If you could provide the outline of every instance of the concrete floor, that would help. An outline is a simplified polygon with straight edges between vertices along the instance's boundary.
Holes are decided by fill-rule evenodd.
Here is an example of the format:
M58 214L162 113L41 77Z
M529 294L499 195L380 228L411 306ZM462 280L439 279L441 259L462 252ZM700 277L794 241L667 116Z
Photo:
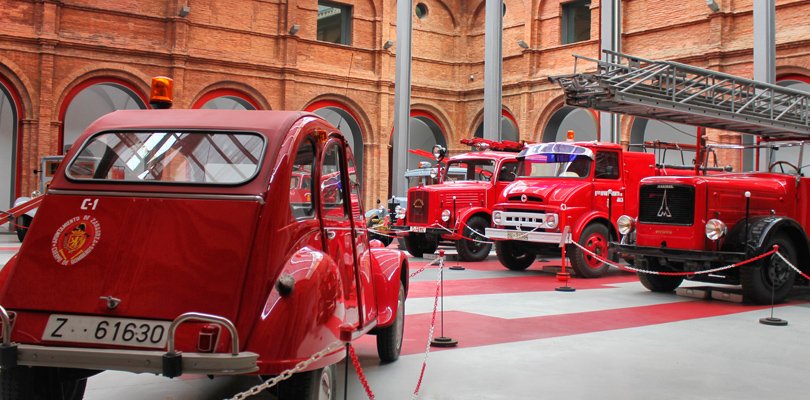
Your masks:
M810 289L796 289L789 302L774 309L775 315L790 322L785 328L761 325L759 319L770 315L770 308L652 293L643 288L634 275L614 270L606 277L594 280L573 279L570 285L578 289L570 294L552 290L559 285L552 271L560 264L559 258L537 263L524 273L504 270L492 255L482 263L447 263L467 267L462 271L444 270L444 334L460 341L456 349L431 349L419 398L442 400L467 399L734 399L807 399L810 395L807 383L810 361ZM423 360L438 273L431 268L413 278L407 306L406 331L402 357L395 363L380 365L373 337L363 338L354 344L371 387L378 399L411 399ZM256 377L210 379L200 376L185 376L174 380L143 374L106 372L89 379L86 400L117 399L205 400L226 398L257 383ZM4 264L19 246L14 235L0 235L0 265ZM366 398L355 372L349 372L348 399ZM339 399L343 399L343 364L339 364L338 383ZM422 259L411 259L413 272L428 261ZM436 326L436 336L442 335L441 326ZM268 394L254 399L273 399Z

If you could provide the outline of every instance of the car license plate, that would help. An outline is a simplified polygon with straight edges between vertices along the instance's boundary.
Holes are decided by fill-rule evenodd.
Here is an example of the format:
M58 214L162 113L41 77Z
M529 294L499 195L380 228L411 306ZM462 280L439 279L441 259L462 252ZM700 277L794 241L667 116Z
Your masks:
M511 231L507 232L507 238L510 239L523 240L527 240L528 238L528 233L526 232L514 231Z
M49 341L55 341L102 344L119 345L150 348L164 348L167 340L170 321L161 321L100 317L52 314L49 318L42 339Z
M426 231L426 227L411 226L410 229L411 232L421 233L425 233Z

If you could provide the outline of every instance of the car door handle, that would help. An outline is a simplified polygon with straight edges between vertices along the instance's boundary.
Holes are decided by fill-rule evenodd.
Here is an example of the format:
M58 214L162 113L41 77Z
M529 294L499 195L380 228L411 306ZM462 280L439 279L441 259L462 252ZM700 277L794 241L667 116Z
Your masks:
M336 236L336 232L332 230L327 230L326 233L327 239L331 240L335 238Z

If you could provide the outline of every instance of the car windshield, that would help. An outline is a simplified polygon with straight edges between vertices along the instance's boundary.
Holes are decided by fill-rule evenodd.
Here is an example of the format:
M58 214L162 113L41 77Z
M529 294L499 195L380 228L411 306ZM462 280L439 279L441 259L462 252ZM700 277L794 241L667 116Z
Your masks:
M495 161L488 159L466 159L464 160L451 160L448 164L448 171L458 171L462 173L451 173L447 175L445 181L451 182L456 181L483 181L487 182L491 181L495 168Z
M261 163L264 146L264 137L254 133L232 132L184 132L156 131L152 132L108 132L97 135L88 140L66 170L68 177L74 180L89 181L108 181L210 184L234 184L243 183L255 176Z
M591 150L583 147L561 143L549 143L531 147L521 152L519 159L518 177L525 177L544 178L551 177L565 177L580 178L589 176L594 155Z

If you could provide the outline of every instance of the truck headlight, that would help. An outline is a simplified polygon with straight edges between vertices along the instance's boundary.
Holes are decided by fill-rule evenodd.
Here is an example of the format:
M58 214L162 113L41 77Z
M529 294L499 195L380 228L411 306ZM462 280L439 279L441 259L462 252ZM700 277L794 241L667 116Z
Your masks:
M545 223L547 228L552 229L556 228L558 226L558 222L559 222L557 214L547 214L546 217Z
M723 237L727 232L727 228L726 224L721 221L717 219L711 219L705 224L705 229L706 237L711 240L715 241Z
M406 209L400 206L396 206L395 209L395 215L397 219L404 219L406 215Z
M635 226L635 219L631 217L626 215L621 215L617 220L617 228L620 234L625 235L629 234L634 230Z
M502 212L500 211L494 211L492 215L492 219L494 224L497 225L501 225L502 219Z
M442 221L446 222L450 219L451 213L452 212L448 209L446 209L442 211L441 217Z

